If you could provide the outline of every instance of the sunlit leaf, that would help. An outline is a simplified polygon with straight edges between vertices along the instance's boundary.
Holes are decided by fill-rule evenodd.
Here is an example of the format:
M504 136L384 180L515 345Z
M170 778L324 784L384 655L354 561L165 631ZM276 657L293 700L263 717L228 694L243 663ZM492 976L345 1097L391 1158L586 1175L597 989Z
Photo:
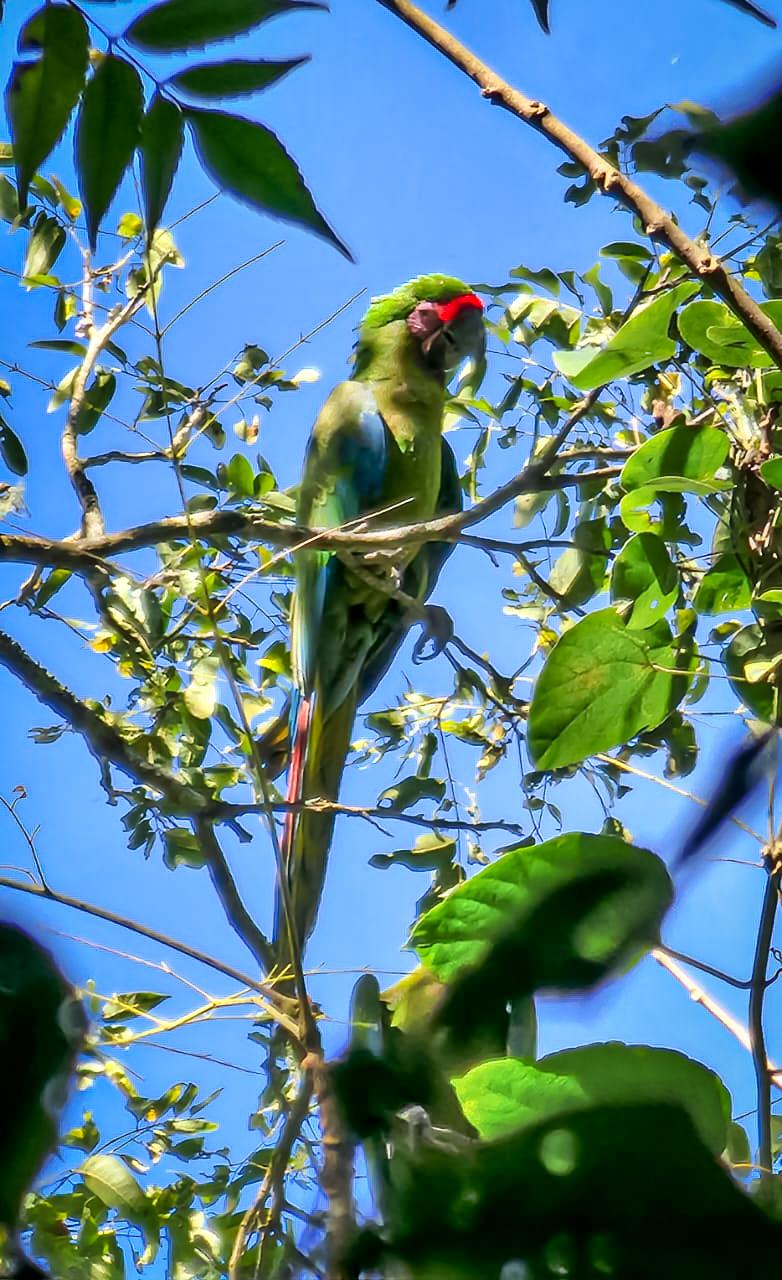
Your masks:
M764 350L746 327L725 304L716 300L696 300L683 309L677 320L681 339L695 350L702 353L719 365L731 368L737 367L768 368L774 365L774 358ZM782 323L782 301L761 302L761 310L778 328Z
M591 755L623 744L642 730L660 724L686 693L688 676L674 674L688 665L663 623L644 631L631 631L612 608L590 614L561 636L548 658L535 687L528 722L528 748L537 768L554 769L579 762Z
M605 347L596 352L594 348L581 348L571 351L556 351L553 358L557 367L578 390L586 391L603 385L615 379L627 377L674 356L677 345L668 332L672 316L681 303L699 291L700 286L692 281L676 286L640 307L620 328Z
M457 980L472 987L473 1020L477 1017L478 985L496 983L507 1001L545 988L578 989L597 980L618 963L628 963L656 940L661 919L670 902L672 890L665 867L655 855L613 836L569 833L539 845L511 850L462 884L418 920L408 941L433 977L450 985L437 1020L452 1016L446 1005L458 993Z
M727 1142L731 1111L730 1095L718 1077L705 1067L682 1054L666 1049L612 1042L589 1045L552 1054L533 1063L508 1058L481 1064L453 1083L464 1111L483 1139L490 1140L555 1116L579 1110L588 1105L617 1105L660 1101L679 1104L689 1115L703 1143L719 1157Z
M664 541L654 534L642 533L629 539L614 562L611 575L611 597L614 602L628 600L633 602L631 611L625 618L626 624L633 629L643 629L661 618L675 601L679 592L679 574L671 559Z
M48 274L65 245L66 233L55 218L41 212L37 216L32 227L23 269L23 276L30 277Z

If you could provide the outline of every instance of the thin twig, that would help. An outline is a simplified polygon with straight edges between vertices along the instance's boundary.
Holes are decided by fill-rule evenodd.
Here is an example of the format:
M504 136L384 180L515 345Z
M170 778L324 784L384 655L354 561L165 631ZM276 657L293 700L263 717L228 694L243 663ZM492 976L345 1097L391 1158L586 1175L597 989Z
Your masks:
M758 1150L757 1163L761 1170L761 1182L773 1173L771 1117L771 1075L768 1063L763 1022L763 1008L767 985L767 970L779 893L779 871L770 869L766 881L756 942L749 1001L749 1032L756 1082L758 1105Z

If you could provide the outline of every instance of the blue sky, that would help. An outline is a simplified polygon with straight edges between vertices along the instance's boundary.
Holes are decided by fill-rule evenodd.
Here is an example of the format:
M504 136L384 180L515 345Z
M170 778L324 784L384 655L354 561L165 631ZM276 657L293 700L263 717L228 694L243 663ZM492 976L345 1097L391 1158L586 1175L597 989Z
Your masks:
M630 219L603 200L577 211L561 201L565 183L555 170L561 159L546 141L482 100L475 88L373 0L333 0L331 14L313 12L269 24L242 43L243 56L312 55L312 62L251 104L235 106L276 129L298 161L321 208L355 254L356 266L296 228L281 227L224 197L183 224L177 234L188 270L170 274L162 302L163 320L230 268L281 238L285 245L220 288L172 329L165 346L169 372L194 384L226 363L246 341L280 353L359 290L380 294L421 271L443 270L473 281L501 282L513 266L588 269L601 243L630 234ZM623 114L642 115L664 102L691 99L718 107L778 57L782 38L716 0L659 0L652 10L611 0L553 0L553 36L540 33L527 0L462 0L445 21L481 56L595 143L614 130ZM156 854L148 864L126 849L118 811L106 806L91 756L72 735L48 747L33 745L27 730L53 718L0 669L5 731L0 742L0 790L25 787L24 814L41 828L40 851L52 883L247 967L251 961L216 909L205 873L166 872ZM751 1063L744 1051L649 960L624 981L582 1001L546 1002L541 1031L542 1051L598 1038L643 1041L677 1047L717 1067L733 1093L737 1114L754 1107ZM383 873L367 869L367 857L383 844L372 829L345 821L338 830L327 900L308 958L335 971L366 963L389 972L410 966L398 949L425 881L396 869ZM667 927L670 943L743 976L749 972L762 876L748 865L706 865L684 889ZM281 401L263 427L260 446L288 485L298 474L308 430L326 389L344 375L363 298L292 357L288 370L315 365L324 379ZM465 640L478 650L488 646L501 670L520 665L530 634L501 614L500 585L511 584L509 566L497 573L464 548L453 557L438 592ZM27 492L30 529L64 536L76 527L76 505L62 473L55 418L43 413L45 398L32 383L14 378L13 420L33 459ZM10 277L1 276L1 356L47 378L63 376L59 356L24 349L28 340L55 335L44 291L24 296ZM66 635L10 609L0 622L83 695L100 696L112 683L104 663ZM106 467L99 476L109 527L116 528L178 507L173 476ZM619 813L640 842L668 856L695 812L689 801L641 782ZM2 891L0 911L36 930L55 928L160 962L171 955L91 920ZM102 993L154 986L164 978L122 957L46 934L74 982L94 977ZM262 921L270 921L270 853L264 836L249 846L230 849L243 891ZM216 1068L145 1048L132 1061L149 1093L195 1069L207 1088L226 1082ZM738 731L723 719L699 722L704 762L685 786L703 794ZM231 1073L230 1105L221 1106L222 1139L253 1149L241 1116L252 1106L258 1078ZM241 1027L219 1023L181 1036L176 1044L255 1065L240 1040ZM168 217L178 217L212 192L191 155L182 165ZM486 815L525 817L510 773L498 773L483 790ZM584 788L557 794L569 827L596 830L601 816ZM353 976L316 978L314 992L341 1019ZM10 0L0 31L1 62L8 64L19 19L34 6ZM380 788L379 775L353 771L345 799L370 802ZM112 31L141 5L129 2L86 6ZM27 858L22 841L0 814L5 863L19 865ZM410 666L408 645L373 705L397 693ZM0 266L19 271L23 242L1 234ZM449 668L439 661L414 676L435 691L449 686ZM757 845L731 835L719 852L736 859L756 859ZM70 142L67 138L45 169L71 180ZM12 596L24 573L0 567L0 598ZM498 454L483 486L507 477L508 455ZM742 993L722 988L718 998L743 1017ZM134 204L133 190L125 187L108 221ZM782 1054L771 995L770 1050ZM462 461L474 438L467 431L452 438ZM699 230L698 212L684 207L681 220L690 232ZM210 990L224 990L219 978L197 972ZM97 451L110 437L102 425L91 439ZM398 830L385 847L404 845L408 831ZM496 519L494 529L509 529L508 512ZM329 1037L336 1048L342 1035L339 1020Z

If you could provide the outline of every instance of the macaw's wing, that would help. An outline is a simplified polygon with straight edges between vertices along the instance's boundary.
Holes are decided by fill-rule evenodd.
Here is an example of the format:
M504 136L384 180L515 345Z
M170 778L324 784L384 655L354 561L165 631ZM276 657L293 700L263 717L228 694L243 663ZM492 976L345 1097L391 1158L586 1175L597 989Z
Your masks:
M389 432L367 384L349 381L337 386L319 414L307 451L297 511L299 522L311 527L332 529L342 526L378 506L384 488L388 458ZM348 636L347 615L349 605L341 563L331 553L305 548L294 555L296 586L292 623L292 666L295 686L301 695L308 696L319 682L329 684L338 668L343 680L350 681L355 663L366 650L365 639Z
M389 668L397 650L410 624L399 604L391 599L388 608L376 625L375 640L365 659L359 683L358 701L363 702L375 689ZM436 584L444 565L455 544L446 542L428 542L422 546L406 570L402 584L405 592L423 603L428 599ZM458 513L463 509L463 493L455 457L451 448L443 438L442 443L441 480L436 511L437 516Z

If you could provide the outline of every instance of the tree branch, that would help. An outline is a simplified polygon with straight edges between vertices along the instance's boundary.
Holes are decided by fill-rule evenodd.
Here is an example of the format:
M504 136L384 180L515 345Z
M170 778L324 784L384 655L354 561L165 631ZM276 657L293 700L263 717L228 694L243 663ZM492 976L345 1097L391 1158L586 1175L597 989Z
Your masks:
M195 832L205 855L212 883L230 924L239 937L255 956L262 969L268 972L274 967L275 961L274 951L268 939L250 915L241 898L224 853L215 835L213 824L205 818L197 818L194 823Z
M173 773L161 766L152 766L134 752L131 744L94 708L98 705L82 701L50 672L30 657L20 645L4 632L0 632L0 664L16 676L37 699L65 721L84 738L89 749L100 764L107 760L136 781L165 796L176 813L188 816L210 812L214 806L213 799L179 780Z
M378 0L381 4L415 31L478 85L485 98L508 111L543 135L571 159L583 166L602 194L611 196L641 220L647 236L666 245L699 278L705 280L746 326L764 350L782 367L782 334L724 265L720 258L686 235L679 225L637 183L621 172L582 138L554 115L544 103L531 99L505 81L443 27L410 0Z
M8 877L0 876L0 887L10 889L48 900L60 905L65 906L135 933L200 963L263 996L273 1009L275 1019L294 1040L298 1035L298 1028L292 1013L296 1007L296 1002L275 991L273 987L258 980L206 953L130 919L86 901L71 897L45 885L16 881Z
M769 869L765 886L754 956L749 1002L749 1030L752 1056L755 1071L758 1103L758 1152L757 1163L761 1171L761 1181L767 1180L773 1172L771 1117L771 1074L767 1058L763 1020L763 1007L767 984L767 969L779 892L779 871Z

